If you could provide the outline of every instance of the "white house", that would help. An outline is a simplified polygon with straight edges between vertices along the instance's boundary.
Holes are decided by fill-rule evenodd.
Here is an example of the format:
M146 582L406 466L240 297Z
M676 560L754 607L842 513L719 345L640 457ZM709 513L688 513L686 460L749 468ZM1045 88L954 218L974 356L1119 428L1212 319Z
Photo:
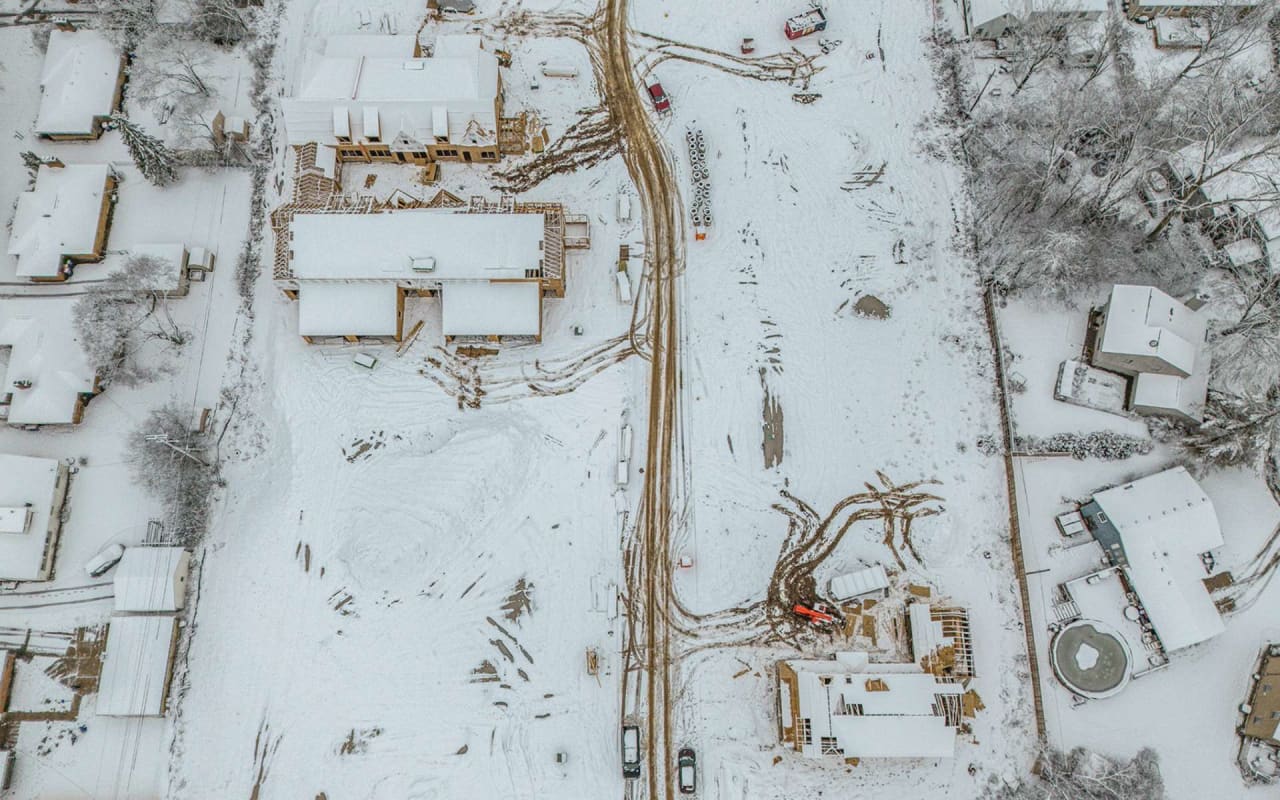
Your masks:
M69 277L75 263L99 260L105 248L110 208L117 180L107 165L78 165L68 166L44 164L37 171L35 188L19 195L7 249L8 254L17 257L16 275L35 281L61 281Z
M77 337L72 316L73 298L41 298L24 300L8 299L0 310L0 351L8 348L8 358L0 388L0 416L12 426L67 425L80 423L86 401L99 391L96 372L88 364Z
M976 39L995 39L1010 35L1019 27L1034 18L1037 23L1045 21L1063 25L1073 22L1101 18L1108 10L1108 0L964 0L966 28L970 37Z
M402 337L405 296L438 297L444 337L541 338L543 295L563 296L564 223L561 208L547 203L525 210L513 203L505 213L470 213L438 208L397 209L378 213L320 213L298 210L291 215L286 234L277 228L278 263L283 260L286 270L277 272L277 282L288 296L299 301L299 333L310 341L320 338Z
M142 717L164 716L167 701L177 639L178 619L172 615L114 615L109 625L98 689L96 713L103 716Z
M66 31L56 29L51 33L41 76L42 95L34 131L41 137L56 140L76 140L95 139L100 135L102 122L111 116L119 105L124 77L124 59L121 52L101 33L95 30Z
M1093 535L1112 563L1121 568L1137 595L1165 651L1172 652L1212 638L1224 630L1222 619L1202 580L1209 576L1200 555L1223 546L1222 534L1212 502L1184 468L1177 467L1098 493L1081 510Z
M871 664L865 652L837 652L832 660L789 660L778 663L780 730L782 742L808 757L838 756L846 759L879 758L948 758L954 755L956 733L962 721L962 684L945 681L913 664Z
M415 36L347 35L328 38L324 54L304 65L297 90L283 101L287 141L292 145L315 143L335 148L338 161L379 161L425 164L438 160L473 162L497 162L500 158L498 135L502 106L502 87L497 57L484 49L479 35L443 35L436 40L430 56L425 58Z
M1205 344L1207 324L1204 314L1149 286L1115 285L1103 310L1097 331L1092 361L1094 366L1130 377L1129 407L1137 413L1173 416L1195 422L1202 420L1210 366L1210 356Z
M141 546L127 548L115 571L113 582L116 613L148 613L181 611L185 606L187 583L190 572L190 552L180 547Z
M0 581L47 581L51 576L61 523L61 515L68 487L68 467L54 459L36 458L0 453Z

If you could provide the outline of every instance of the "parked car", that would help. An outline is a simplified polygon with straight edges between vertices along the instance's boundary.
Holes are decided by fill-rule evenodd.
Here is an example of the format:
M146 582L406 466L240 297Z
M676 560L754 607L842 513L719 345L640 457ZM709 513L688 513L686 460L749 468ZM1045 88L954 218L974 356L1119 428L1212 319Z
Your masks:
M670 110L670 102L662 86L659 82L655 81L647 87L650 96L656 111L665 113Z
M686 747L679 750L677 765L677 780L680 793L685 794L692 794L696 792L696 756L694 750Z
M124 554L125 548L119 544L110 544L100 551L85 564L85 571L92 578L100 577L117 564Z
M637 725L623 726L621 736L622 768L624 778L637 778L641 775L639 729Z

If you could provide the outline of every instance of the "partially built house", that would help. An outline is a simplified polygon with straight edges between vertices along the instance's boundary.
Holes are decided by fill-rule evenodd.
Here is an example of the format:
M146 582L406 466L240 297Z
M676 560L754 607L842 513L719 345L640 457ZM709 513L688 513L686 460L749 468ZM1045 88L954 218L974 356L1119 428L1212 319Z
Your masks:
M298 302L299 333L309 342L337 338L345 341L403 339L406 300L428 297L439 302L442 333L446 341L477 338L489 341L542 339L542 300L565 295L565 250L586 245L588 240L566 237L566 212L556 203L518 203L506 196L496 203L473 197L469 204L442 194L427 202L376 203L369 197L350 204L335 197L322 204L300 200L272 214L276 240L274 278L286 296Z
M426 51L414 35L347 35L328 38L322 55L304 65L297 90L283 101L287 142L297 147L312 143L331 150L338 161L405 163L425 165L438 161L497 163L504 152L501 143L503 91L497 55L485 50L479 35L443 35Z

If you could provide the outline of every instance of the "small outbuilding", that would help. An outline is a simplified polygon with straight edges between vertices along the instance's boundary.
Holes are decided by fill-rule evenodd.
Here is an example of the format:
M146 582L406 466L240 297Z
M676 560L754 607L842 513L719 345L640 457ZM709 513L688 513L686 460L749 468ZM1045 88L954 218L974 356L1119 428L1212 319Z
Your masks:
M102 125L119 107L124 79L125 56L101 32L94 30L54 30L50 37L41 78L42 96L34 130L40 137L57 141L97 139L101 135Z
M151 613L180 611L185 607L186 593L191 557L189 551L179 547L142 546L127 548L115 571L114 578L115 612L120 613Z
M164 715L168 697L177 640L178 618L172 615L119 615L113 617L109 625L100 679L96 712L102 716L139 717L155 717Z
M0 581L42 581L51 578L69 479L68 466L56 460L0 453Z

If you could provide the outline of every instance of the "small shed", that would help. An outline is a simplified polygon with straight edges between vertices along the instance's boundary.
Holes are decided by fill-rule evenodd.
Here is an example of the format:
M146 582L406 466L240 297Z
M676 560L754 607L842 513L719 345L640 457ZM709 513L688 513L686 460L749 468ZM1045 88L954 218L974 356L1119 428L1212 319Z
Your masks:
M109 626L100 680L96 711L100 716L143 717L163 716L167 701L177 638L178 619L173 615L126 615L113 617Z
M183 547L128 547L116 568L114 579L115 612L142 613L171 612L182 610L185 606L186 591L190 568L190 553Z
M889 584L889 578L883 565L877 564L867 568L833 577L829 584L829 591L834 598L841 601L853 599L874 593L887 591Z

